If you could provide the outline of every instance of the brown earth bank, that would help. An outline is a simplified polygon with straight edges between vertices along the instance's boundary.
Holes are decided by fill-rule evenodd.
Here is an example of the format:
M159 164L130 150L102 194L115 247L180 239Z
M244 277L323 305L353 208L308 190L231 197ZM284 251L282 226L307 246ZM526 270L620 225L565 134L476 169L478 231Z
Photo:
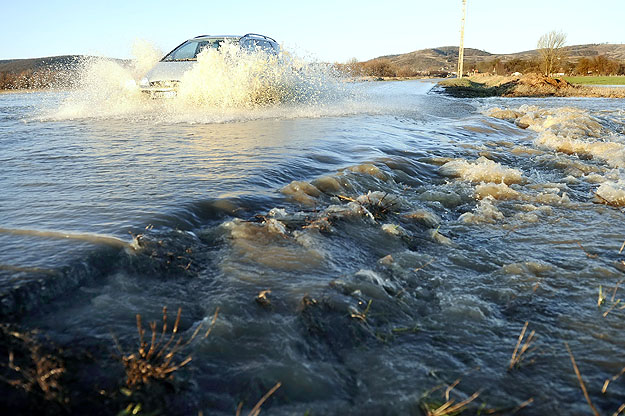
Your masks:
M465 98L501 96L499 97L587 97L610 98L625 98L625 88L594 87L573 85L563 79L549 77L532 73L521 76L502 76L481 74L469 77L448 79L439 82L438 86L443 93L456 97Z

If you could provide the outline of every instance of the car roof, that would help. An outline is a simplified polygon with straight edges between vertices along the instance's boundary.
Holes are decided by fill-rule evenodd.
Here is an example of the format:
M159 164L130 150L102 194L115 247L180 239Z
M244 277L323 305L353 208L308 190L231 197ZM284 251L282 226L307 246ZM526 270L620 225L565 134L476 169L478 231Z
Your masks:
M239 35L200 35L188 40L204 39L205 38L209 39L218 38L234 38L238 39L242 37Z
M239 40L243 38L256 38L265 39L277 43L275 39L264 35L253 33L249 33L242 35L200 35L188 40L214 39L235 39Z

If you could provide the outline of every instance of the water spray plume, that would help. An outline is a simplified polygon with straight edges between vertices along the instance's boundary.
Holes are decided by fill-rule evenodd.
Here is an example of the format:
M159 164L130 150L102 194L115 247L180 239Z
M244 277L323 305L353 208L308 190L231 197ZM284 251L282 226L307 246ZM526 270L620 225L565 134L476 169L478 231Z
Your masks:
M62 105L49 117L53 119L131 117L147 118L162 117L187 120L195 115L201 117L200 121L206 120L207 114L217 116L227 113L239 120L241 111L276 109L292 109L312 108L316 110L350 99L355 89L346 83L343 75L330 65L305 62L287 53L282 53L278 56L269 55L259 49L253 52L244 51L236 45L226 43L219 49L209 49L199 54L193 66L181 76L177 97L167 100L155 100L140 91L138 82L158 60L162 53L148 42L139 40L132 46L134 59L130 63L100 58L84 59L76 76L72 91ZM249 113L243 118L250 118Z

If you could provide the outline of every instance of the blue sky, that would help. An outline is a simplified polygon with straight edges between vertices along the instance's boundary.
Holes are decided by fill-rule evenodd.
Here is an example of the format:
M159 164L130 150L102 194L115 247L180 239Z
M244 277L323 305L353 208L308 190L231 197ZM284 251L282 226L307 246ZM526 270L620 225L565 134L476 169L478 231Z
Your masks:
M45 1L7 1L2 7L3 14L0 29L0 59L24 58L71 54L91 54L121 58L130 58L133 41L137 39L147 40L166 53L185 39L201 34L240 34L255 32L272 36L287 48L303 56L326 61L344 62L352 58L363 60L386 54L403 53L425 48L458 44L462 0L409 1L321 0L303 2L262 0L256 1L131 1ZM559 30L567 33L567 44L602 43L625 43L625 0L568 1L524 0L468 0L465 45L495 53L509 53L532 49L541 35L552 30Z

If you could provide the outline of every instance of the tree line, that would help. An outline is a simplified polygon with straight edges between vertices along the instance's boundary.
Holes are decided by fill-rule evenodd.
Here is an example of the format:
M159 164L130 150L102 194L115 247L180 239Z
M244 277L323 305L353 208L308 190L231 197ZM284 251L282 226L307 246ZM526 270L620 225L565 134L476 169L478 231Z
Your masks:
M405 65L399 65L386 58L377 58L364 62L360 62L354 59L345 64L334 64L337 69L352 76L391 77L407 77L430 76L447 76L450 71L442 70L433 70L431 71L417 70Z
M582 58L576 62L565 59L557 61L549 72L557 74L576 75L600 75L604 76L615 75L625 75L625 63L610 59L603 55L599 55L591 58ZM528 60L517 58L507 61L496 58L491 60L467 65L469 72L488 73L493 73L499 75L507 75L515 73L545 73L544 65L544 61L538 58Z
M9 71L4 71L0 72L0 89L8 90L15 89L45 89L59 87L67 84L70 76L67 71L54 70L45 68L36 70L28 69L17 72Z
M446 76L451 72L446 70L426 71L420 71L404 65L397 65L385 57L364 62L353 60L345 64L335 64L338 69L352 76L393 77ZM599 55L591 58L584 57L576 61L564 58L555 61L552 67L548 69L549 73L572 75L625 75L625 63L613 60L603 55ZM516 58L505 61L499 58L477 62L464 62L465 73L488 73L500 75L508 75L516 73L546 73L544 59L537 57L529 59Z

